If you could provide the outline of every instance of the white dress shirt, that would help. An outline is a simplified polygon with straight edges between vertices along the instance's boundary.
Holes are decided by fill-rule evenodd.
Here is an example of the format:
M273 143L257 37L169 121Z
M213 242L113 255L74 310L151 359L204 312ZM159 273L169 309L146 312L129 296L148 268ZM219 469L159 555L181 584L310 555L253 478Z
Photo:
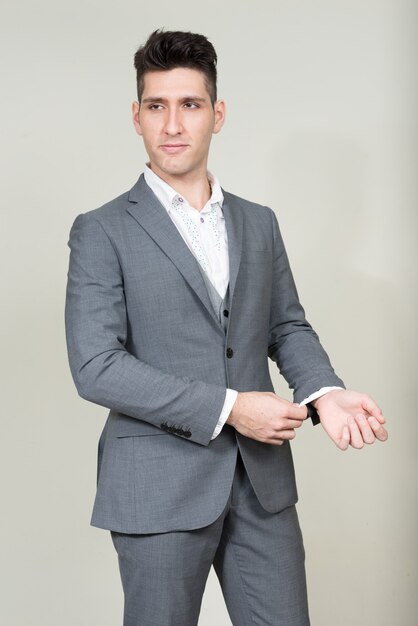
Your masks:
M179 194L146 165L144 171L145 181L166 210L190 250L195 257L222 298L225 296L229 280L229 261L227 233L222 208L224 197L218 181L209 171L207 176L213 193L201 212L190 205L185 197ZM221 431L232 409L238 394L236 390L227 388L224 404L212 436L213 440ZM327 392L340 387L324 387L301 402L301 406L318 398Z

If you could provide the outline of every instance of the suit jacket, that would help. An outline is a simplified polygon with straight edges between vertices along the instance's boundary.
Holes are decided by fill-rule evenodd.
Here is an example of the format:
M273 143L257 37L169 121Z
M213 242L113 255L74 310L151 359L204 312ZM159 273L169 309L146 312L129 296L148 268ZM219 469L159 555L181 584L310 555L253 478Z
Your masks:
M223 510L231 488L238 446L256 494L265 511L276 512L298 501L290 445L274 446L244 437L227 424L217 438L210 440L224 402L226 386L242 391L274 391L268 368L268 357L276 362L298 402L325 385L344 385L336 375L300 304L275 214L272 210L225 192L223 208L227 230L230 262L230 307L226 334L213 308L197 262L168 215L141 175L132 189L96 210L78 216L72 227L69 244L71 249L66 304L66 331L70 368L80 396L111 410L99 441L97 491L91 524L124 533L144 533L191 529L204 526L215 520Z

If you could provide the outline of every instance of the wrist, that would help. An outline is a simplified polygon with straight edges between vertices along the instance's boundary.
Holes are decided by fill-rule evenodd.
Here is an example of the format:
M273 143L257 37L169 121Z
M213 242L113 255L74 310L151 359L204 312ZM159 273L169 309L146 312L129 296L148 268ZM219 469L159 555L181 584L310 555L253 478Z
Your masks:
M234 403L226 421L226 423L232 426L236 423L237 417L240 411L240 407L242 399L242 393L238 392L236 399Z
M334 389L331 391L329 391L314 400L313 399L310 403L318 413L320 412L321 408L324 404L326 404L327 399L331 399L329 398L339 393L343 390L341 389Z
M231 426L235 426L243 409L243 402L245 394L241 391L242 392L238 392L237 397L234 403L226 421L226 424L229 424Z

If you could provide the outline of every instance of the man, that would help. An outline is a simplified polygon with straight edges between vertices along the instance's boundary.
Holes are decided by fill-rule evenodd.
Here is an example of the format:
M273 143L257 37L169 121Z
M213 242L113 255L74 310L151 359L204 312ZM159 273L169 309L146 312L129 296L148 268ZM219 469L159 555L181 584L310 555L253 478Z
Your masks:
M233 625L302 626L309 624L304 567L304 550L295 507L297 495L289 442L310 412L340 449L386 439L383 416L371 397L345 390L305 316L298 298L274 211L223 191L215 177L206 171L211 135L222 130L226 104L216 96L216 52L204 36L190 33L155 31L135 55L138 96L132 107L134 127L144 142L150 161L132 189L100 208L77 217L71 230L66 315L67 342L72 373L80 396L111 409L99 443L98 488L91 524L110 530L118 556L125 597L124 626L189 626L197 624L201 601L210 566L215 566ZM294 392L294 404L275 395L268 369L268 357L275 361Z

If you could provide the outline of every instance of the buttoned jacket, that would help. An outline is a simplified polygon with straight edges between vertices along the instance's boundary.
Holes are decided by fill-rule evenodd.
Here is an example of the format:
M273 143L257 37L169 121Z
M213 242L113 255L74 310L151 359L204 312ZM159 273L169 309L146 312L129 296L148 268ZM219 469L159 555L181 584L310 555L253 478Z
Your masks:
M323 386L344 385L336 375L300 304L275 214L270 208L250 202L225 191L223 208L228 238L230 272L228 321L226 331L214 309L197 262L168 215L141 175L132 189L99 208L77 217L71 230L66 309L66 331L70 367L79 395L110 410L99 442L97 491L91 523L96 526L126 533L161 532L202 527L214 521L224 509L231 488L238 447L258 499L267 512L276 512L298 500L290 444L275 446L244 437L226 423L218 437L211 439L223 405L227 386L240 391L274 391L267 360L274 360L294 393L294 401L299 402Z

